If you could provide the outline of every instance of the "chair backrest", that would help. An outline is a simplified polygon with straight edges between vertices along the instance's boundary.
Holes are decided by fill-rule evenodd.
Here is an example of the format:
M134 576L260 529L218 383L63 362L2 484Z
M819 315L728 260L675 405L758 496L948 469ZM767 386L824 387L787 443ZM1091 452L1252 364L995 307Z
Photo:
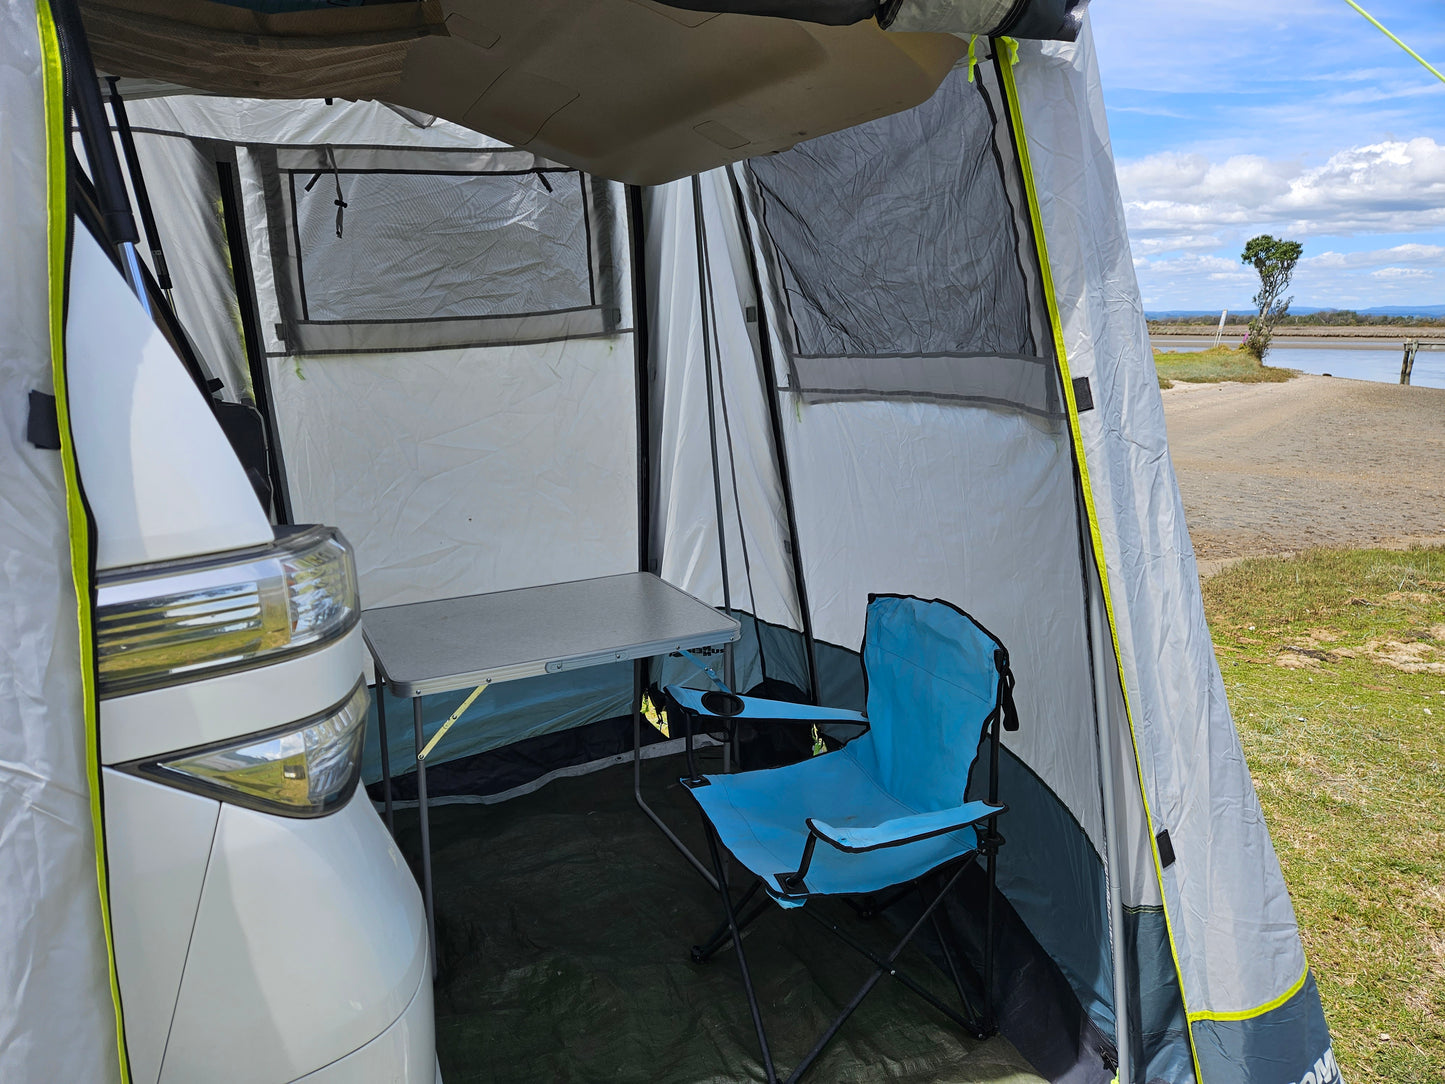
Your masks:
M846 747L859 763L891 796L922 812L963 804L971 769L980 747L985 722L998 703L1000 676L995 653L1004 646L968 615L947 602L883 595L870 598L863 648L870 730Z

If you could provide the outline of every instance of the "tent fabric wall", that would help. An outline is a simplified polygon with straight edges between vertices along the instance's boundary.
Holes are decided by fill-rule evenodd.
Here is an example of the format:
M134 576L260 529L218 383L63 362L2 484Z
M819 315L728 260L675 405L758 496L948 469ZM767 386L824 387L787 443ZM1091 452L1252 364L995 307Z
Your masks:
M53 305L48 208L64 214L64 193L48 201L44 63L35 2L18 0L0 7L0 235L5 238L5 259L0 262L0 501L0 536L6 557L0 564L0 883L0 989L0 1079L117 1082L121 1076L97 876L96 846L86 768L86 729L81 657L61 452L36 447L26 438L30 392L53 392L51 319L60 315Z
M1112 162L1092 42L1086 34L1074 45L1021 43L1016 80L1070 375L1090 379L1095 409L1079 416L1078 426L1091 486L1142 787L1155 832L1168 831L1176 861L1164 868L1154 847L1174 952L1204 1084L1232 1078L1280 1084L1301 1078L1327 1050L1328 1036L1306 967L1291 905L1229 713L1203 612L1195 561L1167 448L1166 433ZM1202 1044L1200 1023L1231 1023L1254 1040Z
M736 203L726 170L704 174L696 181L704 228L698 232L691 181L679 181L649 191L646 202L646 236L657 440L654 468L654 548L663 578L718 606L728 597L735 607L781 627L802 628L796 588L785 549L786 522L760 363L754 298L738 223ZM709 280L704 283L697 270L699 237L707 250ZM722 545L728 550L728 584L722 581ZM718 487L712 484L714 456L718 462ZM709 422L709 386L715 399Z
M232 161L240 183L247 254L265 353L264 372L293 521L338 525L355 549L364 606L373 607L618 573L636 569L638 505L634 350L627 233L618 185L559 170L546 182L534 171L540 160L444 122L424 128L375 103L259 102L179 96L135 102L129 112L142 140L187 167L152 181L153 197L171 210L172 249L203 249L228 277L234 263L213 231L215 163ZM346 301L342 311L313 314L362 319L314 322L322 330L354 328L358 352L308 353L289 328L288 266L295 226L288 205L269 198L278 164L307 172L293 186L324 202L327 229L305 241L329 295L343 300L373 288L391 292L393 307L432 302L435 277L455 264L504 279L521 269L516 246L497 248L477 264L477 232L509 216L521 232L562 221L568 228L543 243L581 257L589 298L608 310L606 335L490 345L438 346L494 309L511 312L504 293L469 290L453 276L450 308L417 321L412 311L370 313ZM624 714L631 703L631 668L608 668L519 682L477 700L437 753L437 761L467 756L539 734ZM357 200L338 238L331 229L335 183L351 188L355 169L412 171L423 180L498 168L503 203L486 203L492 192L425 187L412 196L433 196L440 216L472 215L455 230L431 231L426 252L406 248L419 209L412 203ZM414 753L408 706L394 703L389 736L394 765L408 765ZM207 288L212 336L237 336L234 297ZM429 728L451 713L458 698L432 697L422 703ZM372 745L365 774L374 780L379 768ZM203 161L197 179L189 168L191 156Z
M869 591L945 598L967 608L1009 644L1019 682L1020 711L1038 723L1004 739L1039 783L1029 789L1078 826L1070 847L1045 818L1010 831L1033 862L1004 862L1004 890L1036 937L1053 954L1103 1031L1113 1032L1113 995L1103 896L1102 819L1075 501L1067 432L1060 420L1034 416L1025 404L940 402L916 395L818 403L795 386L777 391L796 499L799 537L816 635L822 642L857 651ZM799 298L815 326L839 328L871 325L865 335L881 354L900 328L871 320L890 306L875 297L871 250L886 239L863 229L829 242L855 247L839 259L820 258L814 244L828 215L807 226L808 169L823 161L828 192L867 193L867 201L889 208L914 204L935 178L950 178L949 157L979 164L986 191L956 193L978 227L944 232L958 248L978 236L1009 241L993 248L998 274L1014 276L1013 300L952 324L945 304L926 344L912 341L919 329L903 329L904 347L933 346L941 364L954 364L971 339L1035 351L1050 347L1035 338L1031 311L1045 307L1027 293L1038 277L1025 274L1010 196L1017 180L994 154L997 143L984 89L958 71L946 79L943 100L913 111L819 139L749 167L772 178L772 192L760 184L757 223L767 265L781 270L780 287L768 300L774 341L791 361L800 351L795 332ZM929 294L926 270L904 263L888 281L907 299ZM793 177L787 229L776 233L780 177ZM1083 913L1064 923L1056 901L1075 899ZM949 110L973 120L948 123ZM1059 884L1051 884L1044 870L1058 871ZM920 131L934 144L919 148Z
M259 101L188 95L128 99L127 107L142 168L156 216L159 237L174 281L173 295L178 315L203 359L225 386L221 394L229 401L256 402L242 335L231 260L223 227L215 160L216 146L269 142L281 138L300 146L352 142L414 148L468 150L497 147L496 142L441 120L424 129L376 102L340 103L329 107L317 102ZM141 245L141 256L151 263L148 245Z
M214 162L195 142L172 135L141 131L133 136L155 215L158 234L173 285L171 293L177 315L210 374L223 382L222 396L229 402L256 402L240 325L240 316L220 207L221 196ZM148 244L140 245L140 253L155 274L154 261ZM143 113L148 103L137 103Z

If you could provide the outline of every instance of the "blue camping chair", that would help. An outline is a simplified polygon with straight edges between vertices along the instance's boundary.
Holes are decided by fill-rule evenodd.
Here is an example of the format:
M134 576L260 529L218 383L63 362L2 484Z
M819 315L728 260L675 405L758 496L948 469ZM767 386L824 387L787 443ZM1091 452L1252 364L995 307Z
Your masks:
M784 767L723 775L696 775L689 758L689 777L683 781L702 810L725 918L713 936L692 951L694 960L702 963L727 944L734 944L769 1083L777 1080L740 932L772 905L801 910L873 962L876 970L788 1077L799 1079L882 976L888 973L979 1038L992 1034L993 909L998 815L998 731L1018 728L1007 650L997 639L950 603L881 594L870 597L863 648L868 731L842 748ZM863 912L886 909L935 871L943 884L889 955L880 958L806 903L815 896L857 897L892 892ZM984 1009L974 1012L957 962L939 926L937 909L967 867L981 856L987 859L988 890L981 999ZM773 719L811 724L831 721L858 722L859 714L670 686L665 691L668 707L682 715L689 738L696 727L716 732L735 719ZM931 920L967 1017L942 1002L893 965L913 936ZM965 795L985 736L989 742L988 801L966 801ZM726 879L719 844L753 875L752 885L734 904ZM739 915L761 888L764 895L749 913Z

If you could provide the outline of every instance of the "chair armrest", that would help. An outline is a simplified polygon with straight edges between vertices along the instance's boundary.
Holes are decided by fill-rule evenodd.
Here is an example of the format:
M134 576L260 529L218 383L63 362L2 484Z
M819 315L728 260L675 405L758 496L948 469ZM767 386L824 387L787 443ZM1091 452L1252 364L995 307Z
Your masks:
M955 808L900 817L872 826L850 826L839 828L809 817L806 823L811 833L841 851L859 853L910 843L960 830L1006 810L1006 806L974 801Z
M703 700L713 697L711 693L678 685L668 685L664 690L667 697L683 710L700 716L728 720L763 720L814 724L841 723L868 725L866 716L856 711L730 694L718 694L722 698L729 698L734 706L739 705L741 709L730 713L712 710Z

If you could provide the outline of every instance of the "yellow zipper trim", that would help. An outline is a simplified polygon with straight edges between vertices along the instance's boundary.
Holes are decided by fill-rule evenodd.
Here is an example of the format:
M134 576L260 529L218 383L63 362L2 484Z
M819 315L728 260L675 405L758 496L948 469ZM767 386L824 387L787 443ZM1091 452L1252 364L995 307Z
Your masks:
M1068 413L1070 430L1079 471L1096 565L1100 580L1134 754L1142 802L1148 826L1150 849L1161 894L1161 907L1189 1030L1188 1038L1197 1084L1204 1082L1196 1052L1192 1028L1193 1015L1188 1012L1184 978L1168 908L1153 816L1147 797L1129 700L1109 583L1103 540L1097 524L1097 514L1080 427L1079 414L1068 362L1062 327L1024 126L1018 103L1017 88L1011 64L999 64L1009 116L1013 128L1040 267L1041 276ZM1115 1006L1115 1013L1127 1012L1127 1006Z
M1227 1022L1249 1020L1266 1014L1281 1007L1299 993L1309 976L1309 967L1307 962L1304 970L1296 981L1282 994L1272 1000L1252 1009L1235 1011L1217 1011L1203 1010L1193 1013L1187 1014L1189 1021L1204 1020Z
M71 431L66 380L64 310L68 222L66 149L67 145L61 56L53 16L47 0L36 0L37 20L42 57L46 143L48 297L51 360L66 498L71 570L77 602L86 768L89 791L99 900L107 958L107 972L114 1014L120 1081L129 1084L130 1076L111 922L101 792L90 560L90 520L80 490L73 438Z

